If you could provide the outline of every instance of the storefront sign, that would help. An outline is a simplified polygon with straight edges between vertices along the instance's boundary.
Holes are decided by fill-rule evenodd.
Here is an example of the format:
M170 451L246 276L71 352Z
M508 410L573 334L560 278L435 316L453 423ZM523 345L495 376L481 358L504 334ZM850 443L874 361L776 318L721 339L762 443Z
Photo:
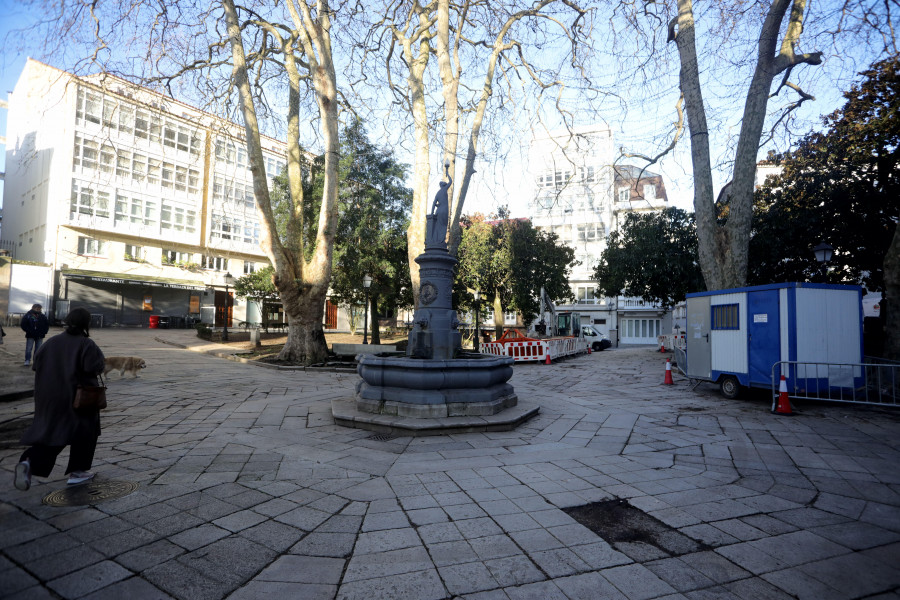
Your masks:
M63 273L64 277L100 283L107 283L125 285L137 285L147 287L159 287L171 289L178 289L192 291L202 291L207 288L201 285L186 283L178 283L161 281L145 280L138 280L87 275Z

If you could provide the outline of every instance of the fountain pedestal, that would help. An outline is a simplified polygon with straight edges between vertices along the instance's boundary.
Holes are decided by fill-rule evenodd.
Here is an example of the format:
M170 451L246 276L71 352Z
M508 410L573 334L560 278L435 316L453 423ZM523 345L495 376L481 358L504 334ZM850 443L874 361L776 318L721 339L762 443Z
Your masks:
M333 415L340 424L377 430L405 429L411 432L443 433L449 430L469 431L510 429L538 412L538 406L520 407L512 385L508 383L513 371L513 358L462 351L458 317L452 305L453 273L458 261L449 254L445 240L448 226L447 191L450 181L442 184L426 222L426 248L416 259L420 267L420 286L419 299L405 356L379 355L358 355L358 370L361 380L357 385L353 407L346 402L333 403Z

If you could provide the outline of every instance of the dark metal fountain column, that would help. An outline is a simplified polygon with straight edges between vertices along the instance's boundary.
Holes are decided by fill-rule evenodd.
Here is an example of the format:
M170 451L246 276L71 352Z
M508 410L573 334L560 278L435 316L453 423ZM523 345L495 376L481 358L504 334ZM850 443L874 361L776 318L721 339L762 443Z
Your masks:
M449 219L448 189L452 183L446 163L447 182L441 182L426 222L425 251L415 259L420 266L420 293L406 356L372 355L360 356L358 370L362 380L357 386L356 405L358 411L415 418L427 418L457 416L493 415L518 403L512 386L506 382L511 377L513 360L509 357L462 352L457 316L452 304L453 271L458 261L449 254L446 241Z
M437 359L450 359L456 357L461 348L461 335L457 328L459 323L452 305L453 272L458 261L449 254L446 241L449 220L449 207L448 188L453 183L447 172L447 182L440 182L440 189L435 197L430 214L426 216L425 252L414 259L420 266L420 283L419 303L414 316L414 324L409 336L407 355L414 358ZM447 171L450 165L444 165Z

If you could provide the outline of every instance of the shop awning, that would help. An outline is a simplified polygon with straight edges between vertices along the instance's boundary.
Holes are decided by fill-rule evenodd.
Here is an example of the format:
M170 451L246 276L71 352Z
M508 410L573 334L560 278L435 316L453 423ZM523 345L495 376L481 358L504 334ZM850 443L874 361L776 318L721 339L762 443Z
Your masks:
M61 271L62 276L71 279L89 281L99 283L109 283L114 284L137 285L148 287L157 287L197 291L203 291L209 288L203 281L196 281L175 280L127 274L112 273L67 269Z

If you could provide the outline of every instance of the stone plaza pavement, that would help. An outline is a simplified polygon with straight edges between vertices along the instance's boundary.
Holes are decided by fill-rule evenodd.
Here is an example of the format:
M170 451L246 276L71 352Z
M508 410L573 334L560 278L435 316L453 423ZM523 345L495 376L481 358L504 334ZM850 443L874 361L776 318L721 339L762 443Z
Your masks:
M45 496L65 487L63 453L50 480L37 480L28 493L12 488L12 472L21 451L17 436L31 415L31 399L0 402L0 598L208 599L229 598L472 600L681 599L900 598L900 411L831 405L803 405L797 417L772 416L766 396L728 402L709 384L693 389L676 373L674 386L662 386L665 357L649 348L615 349L550 365L517 365L512 381L520 397L539 402L541 414L513 431L395 439L333 425L329 401L353 395L356 374L274 370L209 355L217 347L200 342L190 331L100 330L93 334L107 355L140 355L149 363L139 379L112 377L95 466L98 481L127 481L139 484L132 494L87 506L53 507L41 503ZM616 498L639 510L640 521L658 524L655 534L607 526L606 540L563 510ZM13 335L4 350L18 352Z

